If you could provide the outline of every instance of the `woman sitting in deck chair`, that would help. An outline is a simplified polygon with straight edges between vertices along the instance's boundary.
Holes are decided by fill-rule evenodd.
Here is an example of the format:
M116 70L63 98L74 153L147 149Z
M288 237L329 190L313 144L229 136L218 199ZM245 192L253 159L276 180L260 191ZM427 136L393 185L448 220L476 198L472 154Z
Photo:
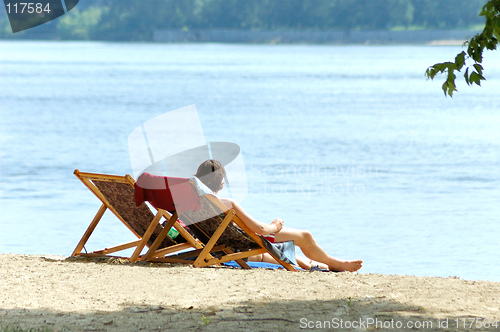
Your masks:
M288 228L283 226L284 222L282 219L276 219L269 224L262 223L253 218L247 213L243 209L237 202L229 199L219 199L229 208L233 208L238 216L250 230L266 238L271 242L284 242L293 240L295 245L299 247L307 258L301 257L297 257L297 261L300 267L306 269L327 269L333 271L348 271L353 272L359 270L362 266L362 260L340 260L329 255L318 245L309 231ZM225 172L224 168L219 161L210 159L202 163L199 167L195 176L199 179L209 188L215 193L222 189ZM271 263L276 263L273 257L268 253L255 256L249 258L250 261L261 261Z

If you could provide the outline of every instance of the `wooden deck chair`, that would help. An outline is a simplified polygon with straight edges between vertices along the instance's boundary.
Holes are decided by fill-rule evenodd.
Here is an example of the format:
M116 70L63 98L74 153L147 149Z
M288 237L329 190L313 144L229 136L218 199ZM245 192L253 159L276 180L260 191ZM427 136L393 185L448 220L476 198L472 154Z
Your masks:
M165 255L190 248L199 249L203 247L201 243L192 237L190 233L177 222L177 213L172 214L159 208L155 216L144 202L137 206L134 196L134 179L129 175L122 176L80 172L77 168L73 173L103 203L73 252L71 256L110 256L109 254L136 247L131 257L121 257L133 262L145 258L140 254L144 248L152 246L155 240L161 236L161 241L155 244L157 250ZM108 209L139 239L137 240L89 253L82 253L81 251L104 214ZM179 243L169 237L168 232L173 226L187 242ZM192 261L184 261L178 258L173 258L170 262L192 263ZM163 228L159 223L163 216L167 221Z
M229 209L212 193L207 193L199 196L199 206L197 210L189 210L179 213L179 217L204 245L203 249L197 249L177 255L182 259L195 258L193 263L194 267L203 267L213 265L218 265L225 262L236 261L242 268L249 269L250 267L243 259L256 255L269 252L284 268L290 271L297 271L294 267L295 261L295 251L293 241L283 244L272 244L250 230L235 213L234 209ZM162 256L160 251L155 252L155 244L153 244L149 251L145 256L145 260L162 262L170 259ZM190 181L193 190L199 192L200 181L193 177ZM292 252L288 259L281 254L280 246L289 248ZM162 235L157 238L156 242L162 241Z

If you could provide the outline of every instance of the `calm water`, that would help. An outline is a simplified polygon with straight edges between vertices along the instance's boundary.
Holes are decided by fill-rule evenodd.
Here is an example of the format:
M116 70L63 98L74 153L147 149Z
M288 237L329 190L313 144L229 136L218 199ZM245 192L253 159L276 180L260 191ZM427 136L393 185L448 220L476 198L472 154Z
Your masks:
M310 229L321 245L337 257L366 260L362 272L435 276L457 276L468 279L500 280L500 142L500 52L486 54L487 81L482 88L459 85L460 92L452 99L443 97L439 82L426 81L423 74L429 64L451 59L462 47L455 46L317 46L184 44L174 45L149 44L28 42L0 42L0 253L50 254L69 255L100 206L99 202L72 174L74 169L115 174L131 173L127 139L133 129L153 117L189 104L196 104L207 141L231 141L240 145L246 164L250 191L243 206L263 222L282 217L287 226ZM133 240L127 230L110 215L106 216L87 245L89 250Z

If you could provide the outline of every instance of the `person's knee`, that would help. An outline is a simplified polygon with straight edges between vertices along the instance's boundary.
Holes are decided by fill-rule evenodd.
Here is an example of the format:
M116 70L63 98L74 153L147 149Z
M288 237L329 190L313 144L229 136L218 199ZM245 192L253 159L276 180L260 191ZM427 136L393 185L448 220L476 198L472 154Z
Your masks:
M310 244L314 241L312 234L312 233L306 230L301 230L300 233L299 240L300 238L300 243L296 243L298 246L302 245L306 246Z
M310 242L314 240L313 237L312 233L310 231L304 230L302 236L305 241Z

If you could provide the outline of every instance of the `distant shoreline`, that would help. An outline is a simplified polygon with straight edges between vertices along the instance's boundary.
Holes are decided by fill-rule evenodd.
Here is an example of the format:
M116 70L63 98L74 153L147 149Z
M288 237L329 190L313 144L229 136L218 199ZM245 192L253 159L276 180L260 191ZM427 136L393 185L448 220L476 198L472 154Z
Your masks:
M187 31L175 30L154 30L152 40L144 40L144 42L163 43L228 43L257 44L297 44L356 45L360 44L389 45L405 44L426 45L462 45L468 39L481 32L480 30L457 29L453 30L412 30L394 31L384 30L362 31L355 30L335 31L270 31L258 31L223 29L195 29ZM17 36L1 34L0 40L6 41L13 40L67 41L71 42L81 40L66 39L61 39L54 30L30 30L25 34ZM98 40L82 40L88 42L140 42L142 41Z
M476 30L425 30L403 31L385 31L387 30L373 31L255 31L220 29L211 29L209 30L192 30L188 31L168 30L158 30L153 32L153 41L169 43L192 42L248 43L283 44L305 43L314 44L420 44L453 45L462 44L465 40L470 38L482 31Z

